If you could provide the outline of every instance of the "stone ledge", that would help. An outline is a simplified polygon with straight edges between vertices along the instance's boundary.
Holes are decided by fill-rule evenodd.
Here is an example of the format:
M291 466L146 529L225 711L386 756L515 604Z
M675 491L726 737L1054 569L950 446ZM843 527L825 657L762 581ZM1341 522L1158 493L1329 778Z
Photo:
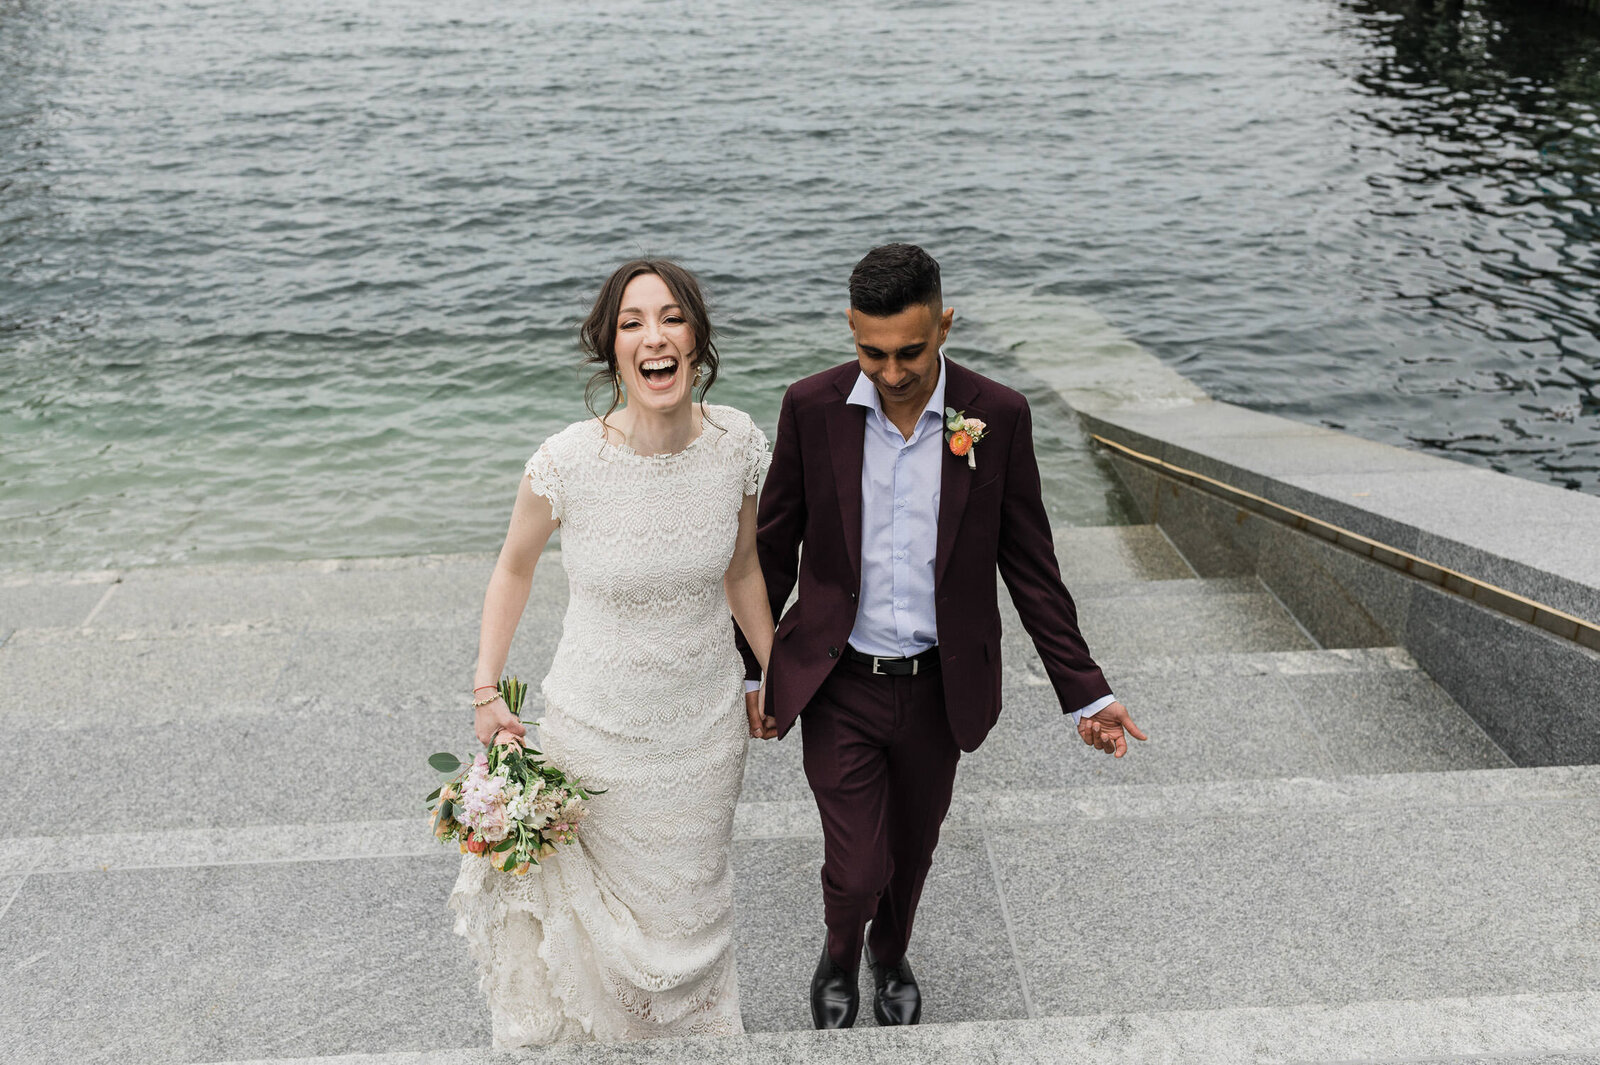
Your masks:
M1181 417L1131 408L1079 413L1086 428L1113 446L1130 449L1129 461L1150 460L1157 475L1176 478L1217 497L1224 505L1241 507L1338 543L1571 639L1577 637L1571 621L1537 615L1552 611L1600 624L1600 551L1594 550L1592 529L1600 526L1600 499L1324 430L1314 435L1296 423L1206 400L1195 404ZM1276 432L1265 428L1249 438L1226 435L1230 419L1241 413L1283 424ZM1207 420L1224 424L1224 434L1187 436ZM1312 474L1294 471L1313 456L1324 471Z
M1089 310L1072 303L1055 316L1055 330L1035 329L1009 348L1022 368L1054 388L1089 430L1115 446L1104 450L1144 519L1158 525L1197 572L1208 577L1257 576L1322 647L1402 646L1514 761L1525 766L1600 762L1600 514L1600 499L1212 400Z
M1600 625L1600 498L1216 401L1148 353L1085 304L1067 299L1052 307L1045 317L1038 307L1004 307L993 321L1022 368L1056 390L1090 430L1133 449L1347 529Z
M494 563L496 553L464 553L241 562L218 562L136 567L120 569L83 571L0 572L0 588L40 585L49 586L151 581L179 577L243 577L352 572L390 571L444 566ZM553 545L543 554L546 558L559 554L559 545Z

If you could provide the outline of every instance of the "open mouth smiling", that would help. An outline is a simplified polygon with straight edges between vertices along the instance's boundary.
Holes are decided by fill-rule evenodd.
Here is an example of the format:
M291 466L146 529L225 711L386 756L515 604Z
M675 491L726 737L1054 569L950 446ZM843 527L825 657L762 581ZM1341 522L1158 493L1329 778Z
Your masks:
M641 373L647 386L653 389L667 389L673 384L679 366L678 359L673 356L648 360L640 364Z

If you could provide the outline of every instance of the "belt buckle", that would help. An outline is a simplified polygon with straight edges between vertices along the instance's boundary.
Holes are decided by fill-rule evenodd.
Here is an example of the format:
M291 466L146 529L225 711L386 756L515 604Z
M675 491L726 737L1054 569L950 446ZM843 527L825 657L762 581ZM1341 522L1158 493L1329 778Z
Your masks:
M874 675L894 675L883 671L879 669L880 662L891 660L901 662L909 662L912 667L910 675L918 675L920 667L920 662L917 657L901 658L881 658L877 656L872 656L872 671Z

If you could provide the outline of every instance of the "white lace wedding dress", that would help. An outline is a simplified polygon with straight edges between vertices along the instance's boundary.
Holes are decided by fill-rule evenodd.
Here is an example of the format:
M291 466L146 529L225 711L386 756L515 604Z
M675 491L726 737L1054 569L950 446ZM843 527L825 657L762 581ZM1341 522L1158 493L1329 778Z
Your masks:
M521 878L494 871L479 856L465 855L449 904L478 964L493 1019L493 1046L742 1032L732 938L731 833L748 744L742 675L722 579L733 552L742 497L755 491L769 457L765 437L746 414L729 407L710 406L702 433L682 453L648 457L606 442L597 421L579 422L547 439L526 465L532 488L549 499L560 524L561 559L568 575L570 598L558 647L542 687L544 708L538 743L552 763L607 793L595 797L577 840Z

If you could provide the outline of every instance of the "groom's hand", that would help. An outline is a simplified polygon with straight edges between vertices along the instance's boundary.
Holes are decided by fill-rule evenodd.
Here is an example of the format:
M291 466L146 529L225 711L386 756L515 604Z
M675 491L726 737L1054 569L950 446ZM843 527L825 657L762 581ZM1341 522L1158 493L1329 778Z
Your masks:
M751 738L768 739L775 738L778 733L776 719L765 715L764 710L765 685L759 689L745 693L745 702Z
M1113 701L1093 715L1079 718L1078 729L1080 736L1086 744L1119 758L1124 756L1127 750L1126 736L1130 736L1142 742L1148 738L1132 721L1125 706L1119 702Z

